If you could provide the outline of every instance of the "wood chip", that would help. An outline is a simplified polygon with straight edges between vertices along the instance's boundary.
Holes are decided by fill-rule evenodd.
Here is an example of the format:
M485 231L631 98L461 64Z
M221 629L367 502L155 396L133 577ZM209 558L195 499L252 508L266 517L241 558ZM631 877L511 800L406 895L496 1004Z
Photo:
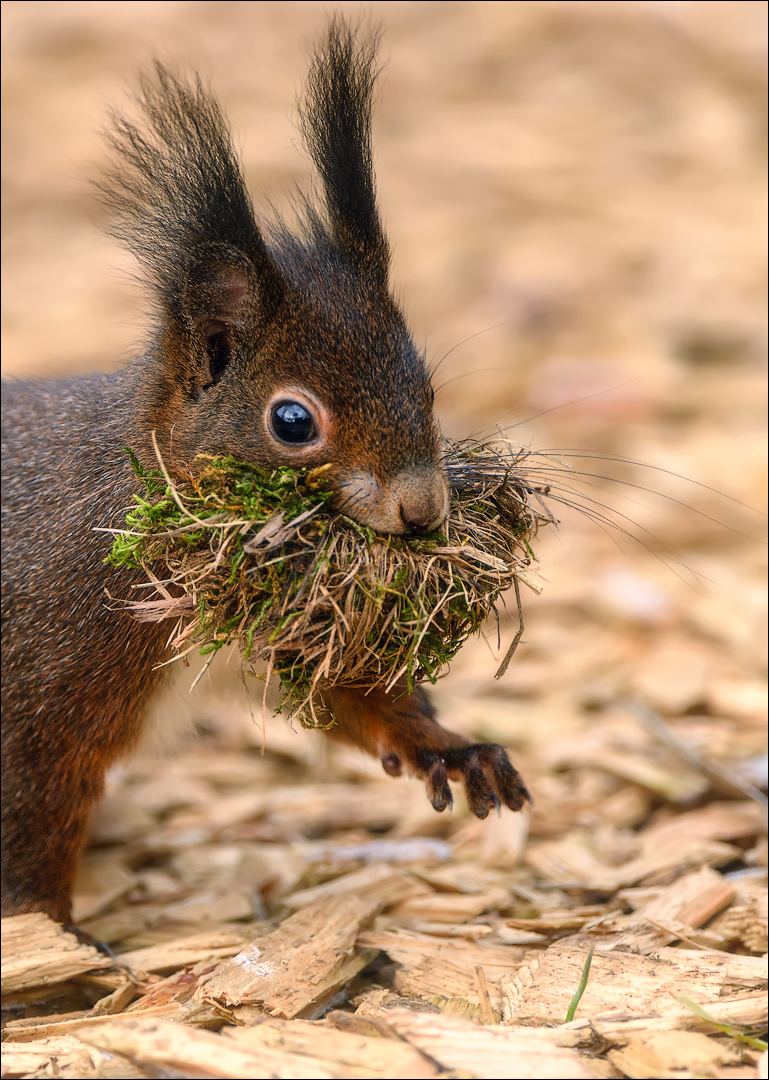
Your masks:
M386 1023L373 1017L366 1017L357 1012L353 1014L340 1009L328 1012L324 1018L324 1023L328 1026L350 1034L360 1035L370 1038L378 1038L398 1042L399 1038L395 1033Z
M410 971L423 962L432 960L441 955L448 957L471 973L476 964L482 966L488 978L497 979L518 967L524 959L524 950L515 946L478 944L455 938L444 938L401 931L369 931L360 934L359 943L362 947L381 949L406 970Z
M38 1040L53 1036L67 1036L77 1032L79 1037L83 1030L102 1026L113 1021L114 1016L96 1016L86 1013L76 1016L68 1014L18 1020L7 1022L3 1034L17 1042L25 1042ZM143 1014L154 1017L162 1017L180 1023L189 1023L194 1021L194 1011L177 1002L172 1002L146 1009ZM208 1022L213 1018L209 1014L200 1018L202 1022Z
M116 845L138 840L150 832L155 825L155 819L149 811L128 794L108 787L106 795L93 811L89 824L89 835L92 843L107 845Z
M115 945L141 934L150 926L163 918L155 904L137 906L122 905L114 910L80 924L80 928L96 939L110 945Z
M738 944L751 952L762 954L766 953L769 946L769 913L767 909L767 891L763 889L763 896L746 898L746 902L733 905L709 925L708 929L721 935L728 945Z
M377 903L369 899L331 896L301 909L270 934L256 939L231 960L223 962L211 974L201 978L196 995L198 1001L220 1002L226 1005L259 1004L275 1015L287 1018L310 1014L332 996L374 956L376 947L355 947L362 926L372 918L377 909Z
M203 933L171 940L165 943L119 954L116 959L118 963L133 970L144 972L160 972L169 971L208 960L229 957L239 952L249 936L241 930L233 929Z
M669 1007L644 1015L610 1017L592 1016L588 1023L596 1034L609 1041L622 1041L630 1034L667 1030L690 1031L712 1034L716 1031L711 1023L702 1019L682 1004L671 1000ZM698 1001L716 1024L735 1027L750 1033L760 1033L766 1030L769 1013L766 991L762 991L745 994L735 994L724 997L714 996L708 1001L698 997ZM584 1022L575 1020L572 1025L565 1025L562 1030Z
M718 1075L717 1070L724 1066L740 1064L744 1056L736 1044L728 1044L695 1032L659 1031L631 1036L621 1048L609 1051L607 1058L626 1076L644 1080L675 1080L679 1078L698 1078Z
M272 804L268 819L289 835L310 833L317 835L337 829L384 829L397 823L407 808L407 800L394 799L391 783L377 782L365 786L337 784L308 784L275 789L268 794Z
M3 1077L32 1077L71 1078L75 1080L88 1080L102 1076L101 1068L102 1062L101 1054L71 1036L40 1039L34 1042L5 1041L0 1048L0 1057Z
M498 979L488 977L483 992L475 975L475 968L468 968L457 958L441 954L424 960L410 971L396 978L395 986L401 994L423 998L437 1005L441 1010L478 1019L483 1018L486 1023L500 1022L502 1014L502 994Z
M470 895L454 893L444 894L431 893L427 890L422 894L403 901L391 910L390 915L393 920L404 921L414 919L422 919L433 922L451 924L461 923L478 916L485 912L509 906L511 900L507 890L500 888Z
M671 875L676 876L686 869L704 864L724 865L740 855L739 848L693 834L687 833L685 823L678 828L667 830L658 837L649 837L650 829L642 836L643 850L638 857L630 859L618 866L608 864L598 857L591 838L576 829L561 840L541 843L527 852L526 863L545 879L557 883L562 887L580 888L609 892L647 880Z
M388 1022L399 1035L445 1069L466 1069L474 1076L481 1076L490 1080L508 1080L512 1074L519 1080L550 1080L554 1077L564 1078L592 1078L610 1075L604 1063L592 1059L573 1049L566 1049L544 1039L533 1039L504 1027L480 1027L470 1022L444 1016L395 1008L388 1014Z
M137 882L136 876L126 868L122 858L113 856L99 858L91 857L85 860L78 875L73 897L72 922L79 927L87 920L94 918L106 911L118 900L132 890Z
M403 1042L340 1031L323 1023L300 1021L269 1020L255 1026L226 1030L226 1035L250 1049L266 1048L303 1056L318 1061L355 1070L351 1075L362 1078L396 1078L403 1077L428 1078L437 1076L437 1070L417 1050Z
M607 749L602 750L600 754L593 762L596 766L619 777L633 782L673 803L689 803L706 791L710 785L708 780L690 769L682 768L679 763L666 768L644 756L636 750Z
M651 847L660 844L667 846L674 842L683 842L690 837L698 837L702 839L727 841L743 840L766 833L766 816L763 808L751 800L738 802L712 802L705 806L682 815L678 815L650 826L644 833L644 845Z
M683 876L666 888L653 900L642 908L640 913L645 917L654 918L661 923L672 918L693 927L701 927L727 905L731 902L735 894L735 885L715 871L707 867L702 867L699 871Z
M396 986L400 994L427 1000L445 1011L482 1018L488 1005L498 1020L501 1015L502 1001L500 979L518 966L522 960L522 950L509 946L487 946L455 938L443 938L399 932L380 931L361 934L360 943L383 950L405 969L396 976ZM484 971L485 993L480 990L475 972L478 967Z
M126 1011L129 1014L142 1012L147 1009L177 1001L184 1002L188 1001L193 995L200 977L215 971L218 961L205 960L191 967L186 967L165 978L158 981L147 990L140 998L129 1005Z
M395 870L385 864L370 866L336 878L314 887L297 891L285 898L284 902L291 908L298 909L331 896L341 896L348 894L363 898L370 897L376 900L381 910L420 895L433 896L432 891L428 887L402 871Z
M76 937L69 933L43 913L30 913L2 919L1 938L2 962L0 983L4 994L13 993L31 987L59 983L83 972L112 967L112 961L92 946L79 943Z
M246 1080L266 1080L271 1077L283 1080L331 1080L337 1075L333 1070L314 1066L307 1060L262 1049L254 1052L238 1045L233 1040L161 1019L133 1018L113 1020L102 1027L82 1032L82 1042L108 1052L122 1054L144 1064L186 1075L203 1075L224 1079L236 1077Z
M439 922L431 922L417 919L408 921L408 927L416 933L434 936L461 938L472 941L476 941L499 932L493 926L486 923L458 924L451 924ZM527 943L547 940L540 935L528 934L521 934L520 937ZM506 944L516 944L520 942L503 939Z
M211 890L196 894L180 902L168 905L165 910L165 918L170 921L175 920L206 923L226 923L253 918L253 902L248 889L230 890L220 895Z
M478 996L480 1000L481 1010L485 1023L490 1025L495 1022L488 985L483 967L476 965L474 969L474 977Z
M75 985L83 987L90 991L97 991L102 995L109 995L125 984L127 973L122 969L116 968L108 971L89 972L74 977L72 981ZM159 975L130 973L129 977L136 987L137 993L144 993L154 984L161 981Z
M577 1009L577 1016L610 1017L613 1013L639 1015L654 1013L673 993L686 995L698 1003L716 998L726 993L756 989L766 985L766 967L760 959L710 951L693 952L664 946L650 956L616 952L594 953L588 985ZM519 971L502 979L504 1020L509 1023L541 1025L563 1023L571 1000L580 982L588 948L586 935L581 945L572 939L556 943Z
M505 925L513 929L528 930L544 934L580 929L586 924L607 916L607 910L605 905L588 905L572 909L547 911L537 918L521 919L505 919Z
M191 834L199 837L197 843L216 835L223 828L259 818L270 808L271 796L267 792L250 790L231 794L199 807L181 810L168 819L163 828L151 838L146 838L145 843L183 843L186 836Z
M647 904L641 904L633 916L605 917L589 928L604 935L614 927L620 931L610 942L613 949L631 949L635 952L649 953L676 940L692 942L704 940L694 937L694 929L708 922L735 898L735 886L722 875L707 866L697 871L683 876L670 885L662 889Z

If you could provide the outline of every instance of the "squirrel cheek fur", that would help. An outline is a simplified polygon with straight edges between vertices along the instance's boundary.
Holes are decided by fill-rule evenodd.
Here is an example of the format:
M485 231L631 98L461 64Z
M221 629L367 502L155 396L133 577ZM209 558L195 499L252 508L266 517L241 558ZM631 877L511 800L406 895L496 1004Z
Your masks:
M161 624L141 623L107 609L105 594L124 595L132 577L105 564L109 540L100 529L118 526L136 485L122 448L130 445L147 466L155 465L153 437L169 463L188 466L198 453L227 453L261 466L326 464L339 508L381 532L420 532L438 527L447 513L448 497L429 375L388 287L389 249L376 206L371 143L371 105L375 79L376 39L360 37L336 16L314 56L299 110L301 133L322 181L323 212L305 203L297 236L282 223L257 224L223 114L200 80L185 82L157 63L153 77L140 80L141 127L115 113L109 138L115 163L99 184L117 236L139 259L155 308L155 329L142 357L113 375L3 384L3 611L2 914L42 911L63 922L70 919L72 886L91 808L102 794L105 770L136 741L145 709L161 678L167 632ZM501 803L519 810L529 796L501 746L471 743L439 726L427 694L329 688L323 704L337 722L330 734L379 757L389 775L409 772L423 778L436 811L452 805L448 780L463 782L472 811L482 818ZM306 444L283 442L269 425L270 408L291 391L315 425Z

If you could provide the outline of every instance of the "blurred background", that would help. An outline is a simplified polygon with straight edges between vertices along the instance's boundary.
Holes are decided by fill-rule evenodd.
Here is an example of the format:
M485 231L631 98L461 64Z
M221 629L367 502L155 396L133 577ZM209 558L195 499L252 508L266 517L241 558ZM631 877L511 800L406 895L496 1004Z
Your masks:
M437 365L439 414L447 434L457 437L510 425L508 437L558 456L576 471L568 483L612 510L637 542L559 506L560 527L542 531L536 547L545 586L542 596L525 595L525 641L503 682L494 683L496 634L468 645L436 692L447 725L505 742L528 767L541 818L551 822L618 790L619 780L591 767L567 774L568 756L598 754L597 737L639 752L654 742L621 705L629 697L651 706L689 746L760 781L766 710L763 518L740 504L762 509L765 501L765 151L766 4L762 2L368 2L24 2L3 3L3 374L19 377L112 368L129 360L145 322L130 259L103 236L88 179L104 156L99 134L108 104L123 103L135 73L154 55L197 69L209 77L232 122L258 212L289 207L287 192L313 185L311 170L291 123L310 45L332 8L383 24L383 74L374 129L379 198L394 253L393 279L418 342ZM222 674L202 688L193 708L211 737L257 746L261 741L234 675ZM637 824L653 809L661 792L641 783L618 824ZM303 761L305 732L286 740L273 723L267 743ZM503 651L515 627L503 621Z

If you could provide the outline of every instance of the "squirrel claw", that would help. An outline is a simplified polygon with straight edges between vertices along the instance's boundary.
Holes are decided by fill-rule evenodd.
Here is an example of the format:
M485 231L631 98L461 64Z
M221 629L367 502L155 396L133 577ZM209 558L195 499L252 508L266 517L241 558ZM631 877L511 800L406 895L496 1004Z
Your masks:
M77 939L79 944L90 946L109 958L114 961L116 960L116 955L109 945L95 938L87 932L72 924L66 923L61 925L64 931L72 935Z
M447 808L451 809L453 805L453 797L448 782L447 771L445 765L442 761L438 760L432 764L425 778L428 796L433 807L437 812L442 812Z
M519 811L531 798L519 774L510 761L504 748L497 744L481 743L450 750L445 753L446 768L451 779L463 781L469 806L474 815L482 819L486 818L491 809L499 810L502 803L514 811Z

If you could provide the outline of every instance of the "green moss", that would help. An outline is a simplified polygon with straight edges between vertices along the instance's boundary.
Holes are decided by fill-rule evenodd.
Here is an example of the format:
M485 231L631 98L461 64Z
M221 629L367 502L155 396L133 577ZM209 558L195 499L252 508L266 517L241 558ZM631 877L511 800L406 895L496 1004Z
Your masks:
M153 601L151 615L146 601L129 602L138 618L182 618L173 645L181 652L196 643L202 656L236 643L248 663L266 662L308 722L315 694L325 683L373 686L412 685L422 681L434 682L470 635L476 633L517 570L532 561L528 538L537 523L523 491L497 474L484 479L478 450L462 458L462 484L453 492L449 518L440 532L417 538L383 536L335 512L320 470L280 468L270 472L227 457L200 457L198 473L170 483L160 470L146 470L129 450L130 462L142 488L126 518L126 529L116 534L109 560L116 567L148 569L165 584L158 594L189 598L182 609L175 600ZM476 478L466 480L469 460Z

